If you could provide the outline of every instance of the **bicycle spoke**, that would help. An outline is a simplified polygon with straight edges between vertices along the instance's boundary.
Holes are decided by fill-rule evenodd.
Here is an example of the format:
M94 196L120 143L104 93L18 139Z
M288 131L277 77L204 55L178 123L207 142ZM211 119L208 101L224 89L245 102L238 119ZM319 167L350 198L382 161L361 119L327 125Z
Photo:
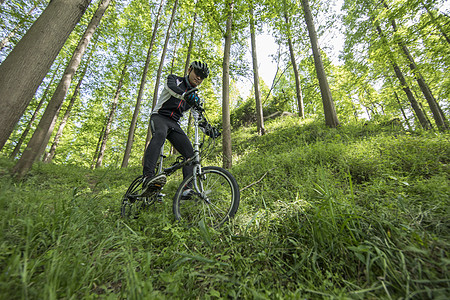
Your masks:
M150 206L155 204L157 200L157 193L149 197L142 197L142 176L138 176L132 183L122 198L121 216L124 218L135 219L139 217L140 212L148 210Z
M177 219L183 219L187 222L195 226L200 219L204 219L209 226L218 227L235 214L239 203L239 192L237 184L235 180L229 172L219 167L205 167L201 176L197 178L199 187L204 187L200 194L194 194L190 200L182 200L181 196L184 186L193 186L193 176L185 180L180 187L174 199L174 214Z

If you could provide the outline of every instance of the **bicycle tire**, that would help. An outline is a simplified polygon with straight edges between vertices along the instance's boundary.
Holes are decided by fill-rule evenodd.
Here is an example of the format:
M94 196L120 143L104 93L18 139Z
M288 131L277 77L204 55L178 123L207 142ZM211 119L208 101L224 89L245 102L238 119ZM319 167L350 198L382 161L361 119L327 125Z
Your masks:
M211 166L202 168L201 176L197 176L197 180L203 184L203 194L206 198L199 194L195 193L188 199L182 199L182 194L186 186L193 186L194 177L191 175L184 179L180 185L174 197L173 204L173 212L176 219L187 223L194 226L203 219L207 226L218 228L235 215L238 209L240 200L240 193L238 184L236 180L230 172L220 167Z
M121 217L128 219L137 219L141 211L149 209L147 208L156 201L156 195L151 197L141 197L142 191L142 186L143 176L141 175L136 178L130 185L126 192L122 197L121 212Z

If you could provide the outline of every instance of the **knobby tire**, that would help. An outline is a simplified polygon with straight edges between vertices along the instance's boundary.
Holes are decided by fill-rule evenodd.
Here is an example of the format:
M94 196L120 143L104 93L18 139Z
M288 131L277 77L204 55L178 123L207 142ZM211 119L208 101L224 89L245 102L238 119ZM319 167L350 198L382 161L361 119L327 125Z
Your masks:
M192 175L186 178L180 185L174 197L173 206L173 211L175 218L190 225L195 226L203 219L207 226L218 228L234 216L238 208L240 200L240 192L237 182L230 172L222 168L213 166L202 168L202 174L197 177L198 183L202 182L206 199L199 194L195 193L190 196L189 199L183 199L182 194L186 187L193 187L194 176Z

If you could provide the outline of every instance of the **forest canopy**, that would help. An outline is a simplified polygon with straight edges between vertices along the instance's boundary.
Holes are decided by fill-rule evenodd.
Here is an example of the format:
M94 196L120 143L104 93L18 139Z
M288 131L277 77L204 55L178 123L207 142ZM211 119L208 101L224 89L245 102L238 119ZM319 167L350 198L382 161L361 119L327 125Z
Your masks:
M153 104L168 73L184 75L189 61L202 59L210 66L211 76L203 83L200 94L214 123L227 130L229 122L234 127L258 122L259 133L264 134L264 118L275 113L288 112L301 117L318 117L331 127L363 119L390 122L394 120L407 130L426 129L448 130L449 108L450 22L448 1L439 0L383 1L251 1L181 1L175 0L79 1L85 7L66 34L53 58L48 58L48 70L34 80L35 90L29 82L15 89L24 91L14 99L5 87L0 99L9 110L3 112L5 116L15 115L2 130L2 153L16 159L21 157L37 128L42 128L43 116L52 119L45 123L50 132L42 133L32 141L33 149L38 149L39 159L49 162L75 164L87 167L112 166L120 167L139 163L146 143L149 118ZM16 69L11 63L21 44L52 5L66 1L31 0L27 1L3 1L0 7L2 40L0 56L2 84L14 76L7 70ZM272 35L277 50L269 59L256 56L265 45L251 43L252 35ZM272 80L255 78L259 67L268 64L276 66ZM76 68L72 64L89 30L91 35L82 53L78 53ZM35 72L32 67L22 66L16 76ZM54 15L45 20L47 28L58 23ZM225 105L230 107L230 121L223 114ZM54 99L56 108L49 112L48 105ZM336 56L336 46L340 44L344 45ZM99 24L89 28L97 17ZM187 129L188 117L182 123ZM75 71L69 77L68 70ZM42 59L34 58L36 64ZM35 50L28 48L30 55Z

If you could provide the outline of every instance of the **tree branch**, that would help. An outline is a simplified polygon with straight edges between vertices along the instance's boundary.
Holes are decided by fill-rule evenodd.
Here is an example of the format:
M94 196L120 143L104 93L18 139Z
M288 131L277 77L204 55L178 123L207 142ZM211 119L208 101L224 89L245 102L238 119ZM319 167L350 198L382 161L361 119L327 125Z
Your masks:
M263 176L258 180L257 181L250 184L240 190L241 192L246 189L254 185L259 183L260 182L261 182L268 173L269 172L275 169L276 168L273 168L263 174Z

